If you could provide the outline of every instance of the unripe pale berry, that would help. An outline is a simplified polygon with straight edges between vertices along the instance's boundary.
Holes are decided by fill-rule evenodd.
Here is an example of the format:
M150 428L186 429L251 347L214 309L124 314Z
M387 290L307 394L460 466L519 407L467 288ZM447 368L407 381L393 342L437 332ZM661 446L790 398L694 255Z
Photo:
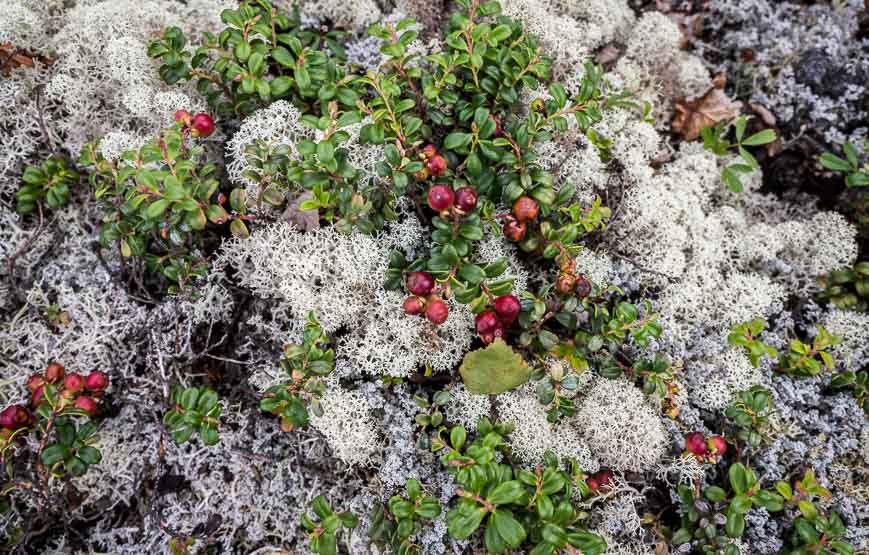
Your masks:
M45 380L43 376L38 374L34 374L29 377L26 382L26 386L28 390L32 393L37 389L45 384Z
M576 295L580 298L585 298L590 294L592 290L592 286L590 282L583 276L578 276L575 287L575 291Z
M415 296L411 296L404 300L403 304L403 308L406 314L412 315L416 315L421 314L424 310L424 303L420 298Z
M687 451L697 456L702 456L708 453L707 447L705 439L702 433L698 432L692 432L687 435L685 439L685 447Z
M483 335L492 334L495 330L499 323L497 316L493 311L485 311L475 316L475 326L478 334Z
M712 454L717 456L721 456L725 454L727 450L727 444L724 438L720 436L714 436L708 439L708 445L709 449Z
M182 123L186 126L189 126L191 124L193 116L187 111L182 109L175 111L174 118L176 122Z
M408 274L405 279L406 285L411 294L418 296L427 296L433 290L435 283L433 277L426 272L416 271Z
M86 412L92 417L97 411L97 402L93 398L86 396L81 396L76 399L74 406Z
M439 212L447 210L453 206L454 198L454 193L451 187L442 184L432 186L429 191L427 197L428 203L431 208L436 211Z
M50 383L56 383L63 380L65 373L64 366L58 363L50 363L46 369L44 375L46 381Z
M203 113L199 113L194 116L190 125L192 130L191 132L194 136L201 137L208 137L214 132L215 128L214 122L210 115Z
M527 196L522 196L513 203L512 212L516 219L522 222L536 219L539 213L539 205L535 200Z
M455 193L455 201L457 208L467 213L473 211L477 204L477 194L474 188L468 187L461 187Z
M507 239L514 242L518 242L522 240L526 234L527 228L526 224L511 218L503 225L503 233Z
M447 320L449 312L447 304L440 299L433 299L428 302L426 308L426 316L429 321L435 325L439 325L443 323Z
M439 155L435 155L428 160L427 165L428 170L431 175L435 177L439 177L445 173L448 167L447 161L443 156Z
M513 295L505 295L496 298L494 303L495 311L503 324L509 326L515 321L521 309L521 305L519 299Z
M85 379L81 374L73 372L66 375L64 379L64 388L69 391L73 393L79 392L83 390L85 386Z
M100 391L105 390L108 386L108 376L104 373L100 371L94 371L87 376L85 386L90 391Z

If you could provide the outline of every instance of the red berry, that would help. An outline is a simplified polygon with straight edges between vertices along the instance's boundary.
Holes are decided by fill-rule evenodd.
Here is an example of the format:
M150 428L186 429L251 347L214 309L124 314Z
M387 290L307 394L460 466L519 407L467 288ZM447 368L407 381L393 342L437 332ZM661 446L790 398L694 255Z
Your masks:
M74 406L79 409L83 410L92 416L96 413L97 409L97 402L91 397L85 396L81 396L76 399Z
M561 273L558 277L556 281L555 287L557 291L563 294L567 294L572 292L576 281L576 277L570 274Z
M583 276L578 276L576 280L575 291L576 295L580 298L585 298L591 293L592 287L591 283Z
M37 389L45 384L44 376L38 374L34 374L29 377L26 382L26 386L28 390L32 393Z
M31 403L34 407L38 407L40 404L44 402L44 386L39 386L32 394L31 399Z
M515 321L521 309L521 305L519 299L513 295L505 295L496 298L494 304L495 311L503 324L509 326Z
M707 447L705 439L702 433L698 432L692 432L687 435L685 439L685 449L696 456L701 456L707 454Z
M588 487L592 492L596 492L599 489L600 485L599 481L595 477L591 476L586 478L585 482Z
M63 380L65 373L64 366L58 363L50 363L46 369L44 375L46 381L50 383L56 383Z
M727 444L724 438L720 436L714 436L708 439L708 446L712 454L717 456L721 456L725 454L727 449Z
M594 475L595 479L599 482L600 486L604 486L608 484L612 478L612 472L609 470L602 470Z
M10 430L16 430L29 424L31 419L31 414L26 408L20 405L12 405L0 412L0 427Z
M430 301L429 301L426 307L426 316L429 321L435 325L439 325L443 323L447 320L449 312L447 304L443 301L439 299L435 299Z
M464 212L469 213L477 206L477 192L471 187L462 187L457 190L455 194L455 201L458 208Z
M511 218L503 225L503 233L507 239L514 242L518 242L522 240L526 234L527 228L526 224Z
M439 155L435 155L428 160L427 165L428 170L431 175L435 177L439 177L445 173L448 167L447 161L443 156Z
M532 197L523 196L516 200L512 208L512 212L516 219L522 222L536 219L539 213L539 205Z
M427 198L429 206L434 210L438 212L447 210L453 206L454 198L454 193L451 187L444 185L435 185L430 188Z
M98 371L94 371L87 376L85 386L90 391L101 391L107 389L109 381L108 377L105 373Z
M493 334L499 324L498 318L494 312L486 310L475 317L475 324L477 333L481 335L480 336Z
M67 374L64 380L64 388L69 391L73 393L77 393L81 391L85 388L85 379L81 374L73 372L74 373Z
M208 137L215 131L215 125L213 119L208 114L200 113L194 116L190 125L193 135L199 137Z
M420 298L415 296L411 296L404 300L403 304L403 308L406 314L412 315L416 315L421 314L424 310L424 303Z
M416 271L408 274L405 279L407 288L413 295L422 296L427 296L433 290L435 283L431 275L426 272Z
M423 155L428 159L438 154L438 149L432 144L427 144L422 150Z
M175 112L174 117L175 121L182 123L186 126L190 126L193 117L187 110L180 109Z

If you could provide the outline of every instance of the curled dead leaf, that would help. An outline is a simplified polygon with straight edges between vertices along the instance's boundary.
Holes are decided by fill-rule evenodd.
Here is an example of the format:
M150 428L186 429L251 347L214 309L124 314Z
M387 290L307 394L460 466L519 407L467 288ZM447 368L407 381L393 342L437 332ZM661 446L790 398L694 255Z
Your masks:
M684 139L690 141L698 138L702 129L707 126L714 125L718 122L733 119L740 114L743 102L731 100L724 92L726 77L718 74L713 80L713 84L703 95L695 97L683 97L676 100L675 105L676 112L672 124L672 129L676 132L681 134Z

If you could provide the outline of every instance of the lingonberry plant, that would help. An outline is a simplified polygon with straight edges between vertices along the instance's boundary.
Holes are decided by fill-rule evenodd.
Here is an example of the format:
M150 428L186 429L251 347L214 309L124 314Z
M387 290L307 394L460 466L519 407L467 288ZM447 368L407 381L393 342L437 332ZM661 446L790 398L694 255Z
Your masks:
M324 497L320 495L312 500L311 507L315 514L313 518L307 513L303 513L300 522L300 527L308 533L310 550L319 555L335 555L337 551L337 537L341 530L355 528L358 524L358 518L350 512L335 513Z
M858 371L848 371L836 373L831 380L831 387L838 389L851 389L853 394L859 406L869 415L869 403L866 402L869 397L869 371L864 370Z
M415 421L419 429L419 440L418 447L426 449L430 446L429 444L427 431L430 426L437 430L444 422L444 407L449 404L452 399L451 393L445 391L437 391L432 396L431 402L426 396L420 395L414 395L413 401L421 410L415 417Z
M57 155L47 159L38 165L28 166L23 173L22 180L24 184L16 194L16 210L20 213L25 214L34 212L43 202L46 207L56 209L65 205L68 201L70 193L70 187L77 184L80 176L76 170L70 166L67 160Z
M765 330L767 323L763 318L756 318L748 322L741 323L734 325L727 339L728 344L736 347L740 347L744 348L749 359L754 367L757 367L761 358L767 356L774 358L779 355L776 349L764 343L756 338Z
M807 344L795 338L789 343L789 351L783 354L779 362L779 371L791 375L807 377L818 375L825 367L828 371L832 371L835 365L834 357L826 350L835 345L841 343L841 338L831 334L821 325L817 325L818 331L811 344Z
M310 417L309 410L318 415L322 415L322 410L318 404L325 391L325 385L322 379L330 374L334 368L334 350L328 347L328 340L313 312L308 314L302 343L288 345L285 349L280 365L291 381L270 387L260 402L261 410L280 417L280 426L283 431L289 432L294 429L307 426Z
M726 166L721 173L721 179L731 190L738 193L743 191L743 185L738 174L745 174L761 169L756 159L746 148L750 146L759 146L771 143L777 139L775 131L771 129L765 129L746 137L745 132L749 117L740 116L731 121L722 121L715 125L704 127L701 131L704 148L719 156L725 156L734 151L739 155L742 161ZM734 133L734 142L726 138L732 126Z
M814 502L814 498L832 499L831 492L817 483L813 469L808 468L802 479L795 481L793 487L785 481L777 481L776 488L786 502L787 506L798 508L800 515L793 521L793 529L790 535L790 545L781 552L788 555L805 555L809 554L830 555L851 555L855 549L843 539L846 533L846 528L840 517L834 512L827 513Z
M735 435L737 439L754 448L758 448L763 442L769 440L771 428L770 418L774 411L772 396L769 391L761 386L755 386L747 390L739 392L735 401L726 409L725 414L732 423L736 430Z
M594 555L604 553L608 545L603 538L586 530L583 521L588 515L576 507L573 495L575 485L571 474L562 469L557 458L550 452L546 452L545 463L531 470L509 464L508 451L504 438L510 431L509 426L482 418L477 425L477 437L469 444L467 431L459 425L450 429L447 438L441 437L446 430L442 429L432 440L432 451L441 452L441 462L454 477L457 484L456 499L447 515L448 532L456 539L468 539L479 529L488 552L499 553L512 549L538 555L566 552ZM588 493L588 486L583 479L582 488Z
M862 261L857 263L852 267L833 271L819 279L819 283L824 289L818 296L818 300L830 302L838 308L866 312L869 308L869 261Z
M819 158L820 163L825 168L837 172L846 173L845 181L846 187L864 187L869 186L869 161L860 162L854 145L849 142L844 142L842 148L845 157L844 159L832 153L828 152L823 153Z
M386 507L377 506L371 518L371 523L368 535L374 543L389 546L396 555L412 555L421 553L422 546L414 541L414 536L420 532L424 521L430 521L441 514L441 506L437 499L424 493L421 484L416 479L408 479L405 483L405 495L395 495L390 498Z
M178 114L179 123L169 128L162 129L154 139L137 149L127 151L117 160L106 160L100 152L99 142L86 145L81 152L80 166L90 169L90 181L107 212L100 230L100 241L104 247L115 246L123 257L144 263L144 268L150 272L161 274L170 281L169 293L177 293L195 277L204 275L207 267L202 250L210 222L215 226L229 225L229 230L237 236L246 237L249 233L245 223L247 215L244 189L234 189L228 197L231 214L224 206L228 198L221 192L216 165L200 163L204 148L187 140L199 124L203 137L208 130L206 123L199 123L187 114Z
M177 386L173 388L171 399L174 407L164 415L163 421L175 442L182 444L190 440L194 433L198 433L204 445L215 445L219 440L218 426L222 407L219 402L218 394L209 387L196 387L182 388Z
M693 432L686 435L685 440L685 454L693 455L698 461L706 463L715 463L727 452L727 444L724 438L716 435L708 438L699 432Z

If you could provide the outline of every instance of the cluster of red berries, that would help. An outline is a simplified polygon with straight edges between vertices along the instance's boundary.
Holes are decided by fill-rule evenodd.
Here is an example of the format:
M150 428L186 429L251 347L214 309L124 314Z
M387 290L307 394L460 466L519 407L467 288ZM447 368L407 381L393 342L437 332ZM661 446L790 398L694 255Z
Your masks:
M586 478L585 481L590 491L597 492L602 488L608 485L612 478L612 472L609 470L600 470L600 471Z
M431 208L442 214L455 209L457 217L463 214L468 214L476 208L478 200L476 190L471 187L462 187L454 191L451 186L443 184L432 185L427 196L428 203Z
M174 115L175 121L181 123L185 126L185 130L189 130L192 136L197 137L208 137L215 131L215 125L211 116L205 113L198 113L192 116L187 110L177 110Z
M535 200L527 196L522 196L515 201L512 208L512 214L506 217L505 222L502 229L505 236L508 240L515 242L519 242L523 240L527 234L528 224L536 219L539 214L539 205Z
M701 432L692 432L687 435L685 439L685 445L686 451L692 454L699 460L703 462L714 462L726 453L727 448L727 444L724 438L720 436L713 436L707 439Z
M85 376L75 372L66 373L64 367L58 363L50 363L43 374L36 374L28 378L26 385L31 392L31 404L36 407L45 402L44 395L44 386L50 384L58 386L60 397L68 403L73 400L73 406L86 412L92 416L98 411L98 405L96 399L102 396L109 384L108 376L104 373L99 371L94 371Z
M405 279L406 287L412 295L403 301L403 307L406 313L410 315L424 314L429 321L436 325L442 324L448 319L449 309L446 303L435 293L435 280L429 273L421 271L408 273Z
M503 337L506 328L513 324L517 318L521 309L521 305L519 299L513 295L504 295L494 299L494 310L486 310L478 314L475 319L476 330L481 339L487 344L492 342L499 337Z
M442 176L448 168L447 160L442 156L434 145L428 143L422 150L421 156L425 164L424 168L415 174L416 178L421 181L425 181L429 176L438 177Z

